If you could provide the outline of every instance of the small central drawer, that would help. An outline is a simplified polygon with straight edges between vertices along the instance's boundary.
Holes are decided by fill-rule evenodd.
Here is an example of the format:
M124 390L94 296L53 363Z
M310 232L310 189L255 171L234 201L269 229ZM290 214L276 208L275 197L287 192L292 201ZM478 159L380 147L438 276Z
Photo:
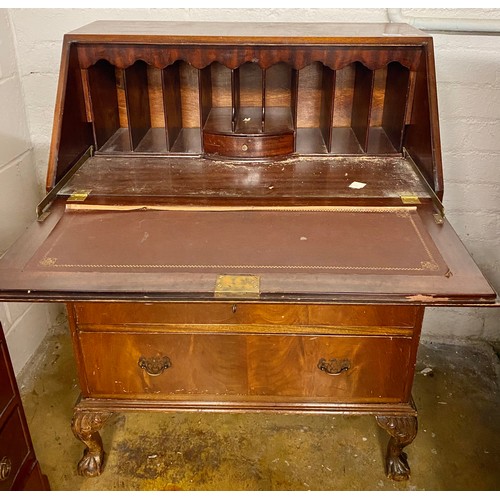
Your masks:
M304 399L324 398L332 402L395 402L408 400L412 374L412 339L407 337L395 338L322 335L208 334L148 333L85 332L77 335L82 362L82 370L87 389L85 396L98 397L157 399L171 399L177 397L212 395L215 401L220 396L256 400L267 397Z
M226 134L211 133L204 131L203 136L203 143L205 154L237 158L260 158L276 156L285 156L293 153L294 149L294 136L293 131L280 134L256 135L251 136Z

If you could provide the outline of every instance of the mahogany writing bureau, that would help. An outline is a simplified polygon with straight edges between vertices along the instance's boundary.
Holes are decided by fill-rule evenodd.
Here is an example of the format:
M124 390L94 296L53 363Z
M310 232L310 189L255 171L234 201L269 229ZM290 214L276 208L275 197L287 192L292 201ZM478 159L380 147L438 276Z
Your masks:
M418 417L410 394L425 305L494 305L496 296L445 218L442 203L443 189L432 37L401 24L301 24L97 22L65 35L47 180L48 195L38 208L38 220L0 261L0 299L67 302L82 397L76 404L72 424L75 435L87 445L78 471L90 477L102 472L103 452L99 430L113 411L142 410L323 412L373 415L391 436L387 452L387 476L405 480L410 472L403 448L415 439Z

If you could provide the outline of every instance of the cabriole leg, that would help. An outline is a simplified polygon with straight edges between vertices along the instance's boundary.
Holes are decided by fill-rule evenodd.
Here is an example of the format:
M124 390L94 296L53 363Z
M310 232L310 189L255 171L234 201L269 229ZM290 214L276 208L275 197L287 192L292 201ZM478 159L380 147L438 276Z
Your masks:
M417 433L417 416L376 416L377 423L388 432L391 437L388 444L386 459L386 473L388 478L393 480L400 481L409 479L410 473L410 468L408 464L406 453L401 450L413 441Z
M101 436L98 432L113 413L111 412L93 412L76 409L72 420L72 428L74 435L86 445L83 457L78 464L78 473L83 476L94 477L101 474L103 466L104 453Z

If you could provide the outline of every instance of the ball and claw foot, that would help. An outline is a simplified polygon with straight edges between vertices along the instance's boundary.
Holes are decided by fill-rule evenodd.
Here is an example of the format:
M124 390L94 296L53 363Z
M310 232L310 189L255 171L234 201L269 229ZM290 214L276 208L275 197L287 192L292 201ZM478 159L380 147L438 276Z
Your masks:
M407 459L407 454L403 451L399 456L393 457L386 456L386 474L388 478L397 481L404 481L410 479L410 468Z
M414 439L417 433L417 416L411 416L395 417L387 416L377 416L376 419L378 424L389 433L391 437L388 444L386 458L386 474L388 478L397 481L401 481L408 480L410 476L410 468L408 462L406 453L402 451L404 447L410 444Z
M72 421L72 428L74 435L86 445L83 457L79 462L77 469L79 474L86 477L95 477L100 475L102 471L104 462L104 452L101 438L98 432L107 420L113 414L110 412L89 412L76 409Z
M102 471L103 467L104 460L104 452L95 454L86 449L82 458L79 462L77 468L79 475L87 477L96 477L100 475Z

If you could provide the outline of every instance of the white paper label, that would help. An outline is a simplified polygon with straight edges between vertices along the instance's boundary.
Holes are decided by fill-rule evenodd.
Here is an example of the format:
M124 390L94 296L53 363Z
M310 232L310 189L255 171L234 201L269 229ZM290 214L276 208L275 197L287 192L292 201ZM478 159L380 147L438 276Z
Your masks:
M349 186L349 188L356 189L361 189L365 187L366 185L366 183L365 183L354 181Z

